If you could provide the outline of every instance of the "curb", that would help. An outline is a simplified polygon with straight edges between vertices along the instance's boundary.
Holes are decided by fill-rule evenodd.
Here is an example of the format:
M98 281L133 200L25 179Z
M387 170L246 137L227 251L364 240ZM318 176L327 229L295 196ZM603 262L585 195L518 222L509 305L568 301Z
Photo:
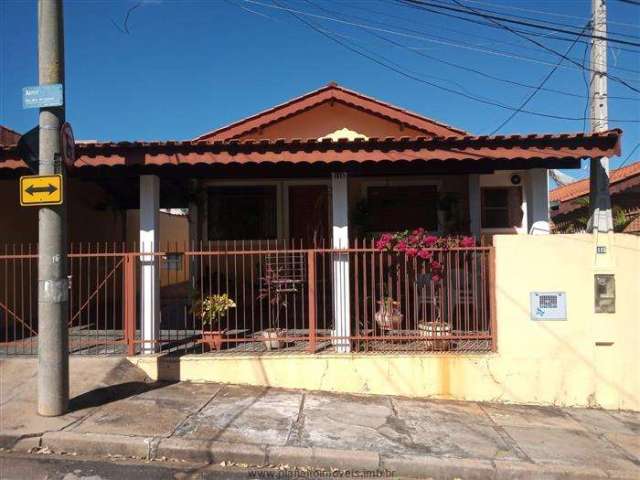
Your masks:
M75 453L85 455L102 456L117 455L142 458L148 459L153 438L138 437L106 434L78 433L74 432L58 431L44 434L41 439L41 447L48 448L52 451L56 452Z
M343 450L319 448L276 446L267 447L267 463L273 465L290 465L302 467L308 467L332 469L343 469L376 470L380 468L380 458L378 453L367 451Z
M544 465L510 461L493 461L478 459L443 458L424 455L414 455L382 456L375 452L302 447L272 446L177 438L144 437L60 431L48 433L41 436L13 439L12 448L28 449L34 446L46 447L53 452L105 457L115 455L148 459L170 459L191 462L217 463L224 462L240 463L253 466L278 465L324 469L353 470L377 472L385 470L401 476L417 478L481 480L489 479L500 480L523 480L531 478L573 480L599 480L604 478L626 480L638 478L638 471L608 471L592 468L549 464ZM0 435L0 444L7 444L11 439L9 435Z
M28 450L32 448L40 446L40 434L32 434L28 435L16 434L10 434L0 433L0 448L16 450Z

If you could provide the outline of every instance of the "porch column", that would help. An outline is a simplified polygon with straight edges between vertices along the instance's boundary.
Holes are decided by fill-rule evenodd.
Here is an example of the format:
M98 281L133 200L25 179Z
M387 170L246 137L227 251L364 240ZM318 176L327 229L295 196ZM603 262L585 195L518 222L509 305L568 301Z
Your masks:
M333 254L333 300L335 337L347 337L351 335L350 314L349 256L345 253ZM332 198L332 249L344 249L349 247L348 218L348 198L347 173L332 173L332 186L331 190ZM350 342L346 339L334 341L337 352L344 353L350 352Z
M188 250L199 250L199 221L200 223L198 203L195 200L188 203L188 246ZM198 276L198 269L197 271L198 262L197 257L193 256L189 258L189 272L191 285L195 287Z
M479 239L481 234L481 205L480 182L480 178L478 174L470 174L468 177L468 201L470 225L470 232L475 239Z
M527 209L529 224L529 231L535 235L550 233L549 197L548 194L548 169L533 169L528 171L528 181Z
M140 285L141 307L141 340L150 343L141 343L141 353L154 353L158 346L155 342L159 339L160 301L159 289L160 285L159 274L156 257L149 255L141 255L141 281ZM153 252L158 249L159 237L159 177L152 175L141 175L140 180L140 210L139 214L140 222L140 252Z

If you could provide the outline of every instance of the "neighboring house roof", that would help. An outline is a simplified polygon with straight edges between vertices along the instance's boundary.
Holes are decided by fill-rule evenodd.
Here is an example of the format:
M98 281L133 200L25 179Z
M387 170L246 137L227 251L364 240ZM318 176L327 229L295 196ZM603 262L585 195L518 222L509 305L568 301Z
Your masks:
M358 108L375 115L421 131L428 135L439 136L464 135L468 133L464 131L423 116L342 87L333 82L321 88L234 123L203 134L193 140L198 141L228 140L257 131L260 129L326 102L337 101Z
M527 168L534 165L554 168L543 163L549 161L556 161L565 168L575 168L582 157L611 156L619 154L621 131L617 129L593 134L580 133L551 135L469 136L458 135L446 137L343 139L337 141L326 139L259 140L199 142L195 141L94 143L76 145L76 167L81 169L90 167L111 166L127 166L134 167L172 165L280 164L284 163L305 165L321 163L359 164L367 162L416 162L487 161L497 166L504 161L502 168ZM18 156L15 148L0 147L0 169L20 169L26 167Z
M589 178L558 187L550 191L549 197L551 201L565 202L579 198L588 194L590 190ZM640 160L627 166L610 171L610 185L614 190L619 191L620 183L637 179L640 184Z
M21 134L7 127L0 125L0 145L13 145L17 144L21 136Z
M626 212L626 218L632 218L631 222L627 225L623 231L625 233L640 233L640 209L636 210L638 211Z

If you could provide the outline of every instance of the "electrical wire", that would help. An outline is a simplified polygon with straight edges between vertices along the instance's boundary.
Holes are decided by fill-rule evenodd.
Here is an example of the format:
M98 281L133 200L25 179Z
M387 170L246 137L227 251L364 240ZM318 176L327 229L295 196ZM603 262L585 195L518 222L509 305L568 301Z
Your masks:
M466 3L471 3L483 5L487 5L492 7L526 12L562 18L576 19L582 22L590 20L590 18L573 15L564 14L542 10L528 8L524 8L519 6L500 4L476 0L465 0ZM633 24L610 20L608 20L608 24L613 24L640 29L640 24Z
M388 63L393 63L382 55L376 55L385 61L379 60L372 55L353 47L339 38L331 32L320 28L311 21L307 20L295 10L283 6L276 0L272 0L275 5L281 9L289 12L293 17L313 30L354 53L368 59L373 62L398 74L405 77L441 90L450 93L481 103L497 107L508 110L516 110L514 106L505 105L496 101L487 99L463 92L441 85L435 84L395 66ZM580 121L583 117L572 117L549 114L521 109L520 112L536 116L561 120ZM640 123L640 120L610 120L622 123Z
M509 23L548 31L552 31L572 35L576 35L575 31L550 26L527 21L507 18L503 16L489 13L485 13L479 9L467 6L456 0L452 0L454 4L461 8L458 8L440 3L434 3L424 0L403 0L404 2L450 11L461 13L469 15L479 16L486 20L491 20L503 23ZM621 39L614 38L609 35L605 36L595 35L592 38L603 40L614 43L636 47L640 47L640 43Z
M506 16L506 18L511 18L536 22L543 22L549 25L555 25L561 27L578 29L579 27L574 25L531 17L519 15L497 12L493 10L481 8L477 8L477 10L487 13ZM608 39L612 35L627 37L636 40L640 40L638 36L614 31L610 29L607 31L592 29L592 32L603 33ZM463 4L467 2L465 0L461 0Z
M491 22L499 25L503 28L513 33L522 38L524 38L531 42L548 51L550 51L570 62L587 70L584 65L581 65L565 55L537 41L526 36L513 31L511 27L502 24L496 20L490 19ZM588 71L606 76L612 80L617 82L638 93L640 93L640 89L634 87L621 78L611 75L606 72L597 71L589 68ZM463 5L457 0L453 0L453 2L459 5ZM475 10L470 7L463 7L464 8L472 10ZM416 0L406 0L415 2ZM481 14L479 15L483 16L485 15Z
M439 40L423 35L410 34L399 32L389 29L379 28L368 25L315 14L273 4L269 4L256 0L242 0L243 2L262 6L268 8L281 10L290 12L294 12L300 15L321 19L365 29L387 33L397 36L414 39L431 43L465 49L499 56L543 65L554 66L554 64L546 61L493 49L483 48L473 45L450 41L451 40ZM561 65L561 68L578 70L582 70L585 68L577 62L570 62L578 66ZM639 73L640 71L631 70Z
M365 30L371 35L395 46L416 54L424 58L464 71L470 72L495 81L528 89L536 89L565 96L577 98L590 98L584 95L572 92L539 86L508 79L494 75L481 70L459 64L430 55L424 53L417 49L409 47L370 30ZM305 2L322 11L334 15L340 14L334 10L328 9L309 0L304 0ZM638 98L621 96L610 96L609 98L638 101ZM360 17L351 14L351 17L361 21L366 20ZM588 43L585 43L585 48L588 48ZM556 65L548 64L551 66L558 66L557 62ZM379 21L375 23L381 24Z
M638 142L623 161L617 168L618 169L622 168L633 155L635 152L640 146L640 142Z
M407 7L425 11L438 15L457 19L466 22L483 26L508 30L513 33L533 44L544 49L555 56L557 56L557 52L529 38L531 36L548 38L548 35L543 35L539 33L517 29L503 25L499 22L490 20L492 25L477 20L473 18L469 18L433 9L428 6L433 5L415 0L395 0L400 4ZM607 68L636 73L640 73L638 70L614 66L610 66ZM562 37L554 36L554 39L564 41L573 41L573 39ZM630 50L623 47L617 47L621 50L630 51L635 54L639 52L635 50ZM580 65L575 61L571 61L575 65ZM580 41L583 43L588 43L590 42ZM601 65L596 63L596 66ZM622 80L627 80L620 77ZM479 15L482 16L481 12Z
M532 92L523 102L518 109L513 112L499 125L489 134L491 136L508 124L537 94L540 90L553 75L564 60L563 58L560 58L557 63L547 74L542 81L537 89ZM566 51L564 55L568 55L576 44L579 38L577 35L576 39ZM581 34L588 29L590 23L589 22L582 28Z

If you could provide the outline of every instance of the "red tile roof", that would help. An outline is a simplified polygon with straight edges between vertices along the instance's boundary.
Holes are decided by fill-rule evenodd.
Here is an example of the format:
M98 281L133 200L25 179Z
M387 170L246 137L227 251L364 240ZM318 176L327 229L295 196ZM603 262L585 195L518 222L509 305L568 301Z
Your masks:
M76 144L76 167L83 168L94 166L141 166L215 164L274 164L289 163L294 164L388 162L501 161L576 160L584 157L597 156L611 156L619 154L620 129L596 134L584 134L485 136L467 136L403 138L377 138L333 141L329 139L258 140L199 142L188 141L95 143ZM0 169L18 169L26 167L18 157L15 148L0 148Z
M355 91L344 88L334 83L331 83L321 88L234 123L198 136L193 140L200 141L227 140L256 131L271 124L328 101L338 101L364 110L381 117L396 121L406 126L412 127L435 136L465 135L467 132L436 121L412 112L364 95Z
M588 194L590 189L589 178L558 187L550 191L550 201L564 202L584 196ZM617 184L635 177L640 177L640 161L624 167L610 171L610 186Z
M21 135L17 132L4 126L0 125L0 145L13 145L17 143Z

